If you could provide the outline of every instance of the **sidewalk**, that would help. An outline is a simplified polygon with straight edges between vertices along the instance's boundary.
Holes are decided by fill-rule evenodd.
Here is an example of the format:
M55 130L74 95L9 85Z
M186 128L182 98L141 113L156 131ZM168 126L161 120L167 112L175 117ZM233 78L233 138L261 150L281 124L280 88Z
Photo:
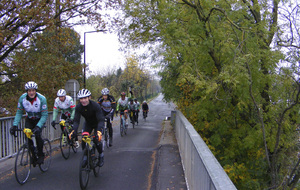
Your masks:
M169 121L164 121L162 125L163 125L161 137L159 144L158 154L157 156L158 160L157 169L158 173L157 175L158 181L156 187L157 190L186 190L187 188L183 169L176 139L174 130Z

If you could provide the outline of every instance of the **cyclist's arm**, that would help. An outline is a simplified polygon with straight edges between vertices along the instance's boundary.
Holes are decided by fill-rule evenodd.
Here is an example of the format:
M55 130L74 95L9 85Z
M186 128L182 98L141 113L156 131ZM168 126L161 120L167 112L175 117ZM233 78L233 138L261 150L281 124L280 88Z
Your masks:
M75 108L75 113L73 127L75 131L77 131L79 126L81 116L80 111L80 107L79 109L80 104L78 104Z
M70 119L73 120L74 120L75 114L75 103L72 98L70 102L71 103L70 110L71 110L71 114Z
M53 109L53 116L52 120L55 121L58 114L58 110L59 112L58 108L57 99L56 97Z
M110 98L112 109L116 110L116 101L114 97L112 96L110 96Z
M22 103L24 94L19 98L18 102L17 111L14 119L13 126L18 126L19 123L21 119L23 114L24 108Z
M98 123L98 125L97 129L102 131L100 132L103 132L104 127L104 123L105 119L104 114L99 104L94 104L96 105L96 109L95 112L96 110L96 115Z
M41 103L41 117L38 123L37 124L38 127L42 128L47 120L48 116L48 111L47 102L46 98L42 95L37 93L40 99Z
M116 111L119 111L119 99L116 106Z

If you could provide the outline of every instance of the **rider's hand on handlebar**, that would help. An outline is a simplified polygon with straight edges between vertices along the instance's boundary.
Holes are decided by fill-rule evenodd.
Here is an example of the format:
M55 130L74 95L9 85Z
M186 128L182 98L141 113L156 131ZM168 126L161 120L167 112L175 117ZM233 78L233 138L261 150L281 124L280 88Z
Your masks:
M18 126L12 126L10 129L10 134L16 137L17 137L16 132L15 134L17 127Z
M51 123L52 127L56 130L55 123L55 121L52 121Z
M40 132L40 127L36 126L32 129L32 133L35 134Z
M68 119L67 121L71 126L73 124L73 120L72 119Z

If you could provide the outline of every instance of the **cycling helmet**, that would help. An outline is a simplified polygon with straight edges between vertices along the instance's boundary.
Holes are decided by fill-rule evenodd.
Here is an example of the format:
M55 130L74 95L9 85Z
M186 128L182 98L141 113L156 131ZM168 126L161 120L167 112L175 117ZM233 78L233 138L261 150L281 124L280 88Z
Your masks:
M121 96L126 96L126 93L125 92L121 92Z
M131 98L129 98L130 103L132 101L134 100Z
M134 98L134 101L137 101L137 98Z
M35 82L31 81L27 82L25 85L25 89L26 91L30 89L34 89L37 90L38 86Z
M80 100L80 98L88 97L92 94L91 93L89 90L85 89L81 89L78 93L77 96Z
M101 95L109 95L109 89L107 88L103 88L105 89L102 89L101 93L103 94Z
M66 96L66 91L63 89L59 89L57 93L58 98L59 97L64 96Z
M143 101L143 103L146 103L146 101Z

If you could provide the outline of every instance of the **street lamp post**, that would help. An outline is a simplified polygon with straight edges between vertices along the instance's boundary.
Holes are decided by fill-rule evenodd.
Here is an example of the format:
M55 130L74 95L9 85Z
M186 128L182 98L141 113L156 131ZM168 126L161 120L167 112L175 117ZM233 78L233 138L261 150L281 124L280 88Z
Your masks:
M84 82L83 80L84 84L84 88L86 88L86 34L89 33L104 32L107 30L97 30L95 31L90 31L84 32Z

